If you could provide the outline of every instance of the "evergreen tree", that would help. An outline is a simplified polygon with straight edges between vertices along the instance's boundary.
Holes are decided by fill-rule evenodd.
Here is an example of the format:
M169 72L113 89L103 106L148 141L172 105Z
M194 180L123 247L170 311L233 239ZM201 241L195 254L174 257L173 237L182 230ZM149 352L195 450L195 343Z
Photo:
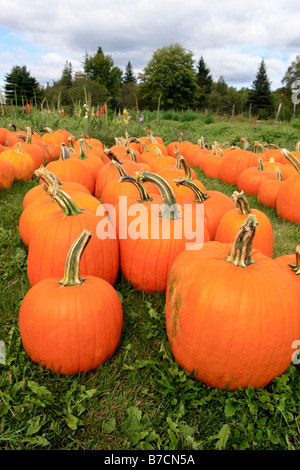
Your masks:
M123 83L125 84L132 83L136 83L136 79L134 75L133 68L130 61L129 61L125 69L125 74L123 79Z
M261 118L267 118L271 116L273 105L271 86L270 82L268 78L265 63L263 58L256 75L256 79L253 81L252 88L249 92L249 97L248 104L252 103L252 112L256 114Z
M122 70L115 66L111 56L104 54L101 47L98 47L96 54L92 56L86 54L84 64L84 71L87 79L89 80L96 81L107 89L107 99L111 98L115 98L117 94L121 84Z
M199 89L198 94L199 92L199 105L200 109L204 109L207 105L208 101L208 95L211 93L213 84L213 79L210 73L210 68L206 65L204 60L202 56L197 64L197 70L196 74L197 78L197 82Z
M41 95L41 90L37 81L35 78L30 76L30 72L27 70L26 66L13 66L11 72L5 76L5 94L7 103L19 105L23 105L27 102L29 103L34 100L40 101Z
M71 88L73 79L72 74L72 66L71 62L66 61L65 65L63 69L61 77L59 81L59 84L67 88Z

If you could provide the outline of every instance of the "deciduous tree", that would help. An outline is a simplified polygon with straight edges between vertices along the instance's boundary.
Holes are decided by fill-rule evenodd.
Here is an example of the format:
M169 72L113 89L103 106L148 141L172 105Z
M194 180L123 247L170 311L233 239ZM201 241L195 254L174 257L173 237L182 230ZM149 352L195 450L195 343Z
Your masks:
M149 108L155 109L160 102L161 109L186 109L196 104L196 96L197 84L194 66L193 54L185 49L177 43L157 50L153 53L152 57L145 68L144 68L141 87L141 94Z

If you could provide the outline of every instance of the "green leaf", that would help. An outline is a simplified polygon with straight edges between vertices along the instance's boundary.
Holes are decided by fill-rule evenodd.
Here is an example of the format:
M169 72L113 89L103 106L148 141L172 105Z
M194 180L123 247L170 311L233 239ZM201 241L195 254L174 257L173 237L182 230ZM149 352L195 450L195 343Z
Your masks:
M228 424L224 424L216 437L217 438L217 442L215 446L216 449L218 450L222 450L226 448L226 444L228 440L230 433L230 427Z
M40 420L40 416L39 416L30 420L30 425L28 429L27 430L26 435L31 435L35 434L40 430L41 426Z
M116 422L115 418L110 418L110 419L104 422L102 426L102 430L103 432L108 434L113 433L116 429Z
M230 417L234 415L236 411L240 406L240 404L234 400L232 399L228 399L227 401L226 399L225 410L225 415L226 417Z

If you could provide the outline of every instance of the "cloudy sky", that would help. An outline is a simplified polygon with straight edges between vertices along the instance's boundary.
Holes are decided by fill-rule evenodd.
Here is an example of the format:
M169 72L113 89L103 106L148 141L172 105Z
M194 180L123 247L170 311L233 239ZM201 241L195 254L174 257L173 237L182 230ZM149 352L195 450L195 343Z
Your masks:
M282 79L288 67L300 52L300 9L299 0L112 0L22 0L1 0L0 17L0 87L4 85L5 74L10 72L14 65L26 65L31 75L44 85L59 79L66 61L71 62L74 71L81 70L85 54L94 55L99 45L106 55L111 55L115 65L124 70L129 60L136 74L143 70L157 49L177 43L192 53L196 64L202 55L215 81L222 75L228 85L236 87L251 86L263 57L272 89L280 88Z

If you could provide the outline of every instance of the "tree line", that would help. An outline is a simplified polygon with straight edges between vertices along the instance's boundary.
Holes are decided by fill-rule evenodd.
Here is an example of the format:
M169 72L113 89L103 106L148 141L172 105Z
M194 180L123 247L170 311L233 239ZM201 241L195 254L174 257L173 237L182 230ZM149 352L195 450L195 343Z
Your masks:
M109 107L114 109L133 108L155 110L159 108L163 110L183 110L192 109L201 112L209 111L220 114L236 112L240 114L250 112L261 120L273 117L279 106L284 110L284 119L290 119L295 113L295 105L291 100L293 82L300 78L300 56L296 58L288 68L282 80L282 87L272 92L264 58L261 62L251 88L243 88L239 90L227 84L222 75L215 81L202 55L197 62L193 59L193 54L178 44L173 44L156 50L140 75L135 76L131 62L129 60L124 71L115 65L112 56L104 53L100 46L94 55L85 54L82 71L73 73L71 62L67 61L58 80L43 87L30 74L26 66L15 66L5 77L5 94L7 103L21 105L28 101L38 104L46 100L48 106L57 106L58 102L68 112L74 112L76 103L89 101L89 105L97 107L109 102Z

